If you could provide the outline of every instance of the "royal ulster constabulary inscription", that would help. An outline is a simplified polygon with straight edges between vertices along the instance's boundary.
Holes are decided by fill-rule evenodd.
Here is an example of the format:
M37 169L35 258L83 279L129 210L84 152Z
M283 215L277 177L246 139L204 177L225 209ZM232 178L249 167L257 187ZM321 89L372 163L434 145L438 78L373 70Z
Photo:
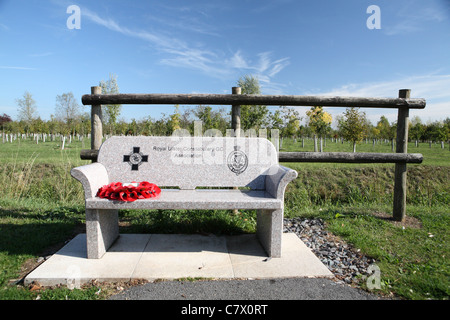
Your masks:
M243 151L239 150L239 146L235 146L234 148L235 150L230 153L227 158L227 163L228 167L231 171L237 175L241 174L243 172L247 169L248 163L248 158L246 154Z
M129 154L128 155L124 155L123 160L123 162L127 162L130 164L132 172L133 171L138 171L139 167L142 163L143 162L148 162L148 155L142 155L144 154L140 151L140 147L133 147L133 151Z

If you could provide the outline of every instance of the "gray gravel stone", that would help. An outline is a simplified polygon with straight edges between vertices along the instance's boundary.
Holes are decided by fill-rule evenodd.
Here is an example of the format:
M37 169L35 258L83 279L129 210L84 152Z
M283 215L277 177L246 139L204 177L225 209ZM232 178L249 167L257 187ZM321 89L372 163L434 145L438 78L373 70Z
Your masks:
M365 277L369 275L368 269L371 264L375 263L374 259L362 255L359 251L343 241L340 241L325 230L325 224L323 220L319 218L302 218L299 217L290 219L284 218L284 232L293 232L300 238L329 269L336 277L339 283L351 284L358 285Z

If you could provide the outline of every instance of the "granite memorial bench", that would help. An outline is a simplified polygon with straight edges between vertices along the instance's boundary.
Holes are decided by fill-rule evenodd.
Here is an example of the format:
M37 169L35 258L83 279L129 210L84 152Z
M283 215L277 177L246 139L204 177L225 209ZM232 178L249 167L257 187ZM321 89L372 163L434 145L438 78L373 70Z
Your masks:
M119 235L118 216L118 209L185 209L189 210L204 209L246 209L257 210L257 228L256 235L269 257L280 257L285 189L288 183L297 177L297 171L279 165L277 152L274 146L269 140L262 138L206 137L143 137L114 136L106 140L100 147L97 162L71 169L71 175L82 183L85 195L87 251L88 259L100 259ZM124 201L101 198L97 196L100 188L113 182L129 183L143 181L149 182L158 186L161 192L158 196L134 201Z

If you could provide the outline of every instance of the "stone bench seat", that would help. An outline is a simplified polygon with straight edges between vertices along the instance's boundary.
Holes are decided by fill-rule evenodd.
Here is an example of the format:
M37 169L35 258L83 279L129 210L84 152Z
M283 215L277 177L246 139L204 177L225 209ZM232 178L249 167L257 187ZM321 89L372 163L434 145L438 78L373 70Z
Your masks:
M98 162L71 169L71 175L82 183L85 194L87 249L88 258L101 258L119 235L118 224L118 209L147 209L221 210L244 209L257 210L257 236L270 257L280 257L284 204L284 194L287 184L297 177L297 171L278 165L278 156L275 148L269 140L261 138L198 137L111 137L101 145L98 155ZM98 189L113 182L129 183L147 181L161 187L161 193L158 197L127 202L96 197Z
M192 210L201 209L240 209L244 210L249 209L281 209L283 204L282 200L274 198L266 191L251 190L247 191L235 190L188 190L162 189L161 195L155 199L144 199L131 202L113 201L106 199L94 198L86 200L86 208L89 209L188 209Z

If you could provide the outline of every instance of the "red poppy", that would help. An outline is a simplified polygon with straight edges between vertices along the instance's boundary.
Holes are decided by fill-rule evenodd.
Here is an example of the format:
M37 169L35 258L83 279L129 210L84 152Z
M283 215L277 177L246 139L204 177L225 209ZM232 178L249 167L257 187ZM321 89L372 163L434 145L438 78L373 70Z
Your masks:
M104 186L99 189L96 195L97 197L102 198L114 200L125 201L131 202L140 199L146 199L155 197L159 196L161 192L160 188L154 184L146 181L140 183L134 182L124 185L120 182L114 182Z
M112 194L111 192L109 199L114 200L118 200L120 199L119 194L118 192L113 192Z
M127 194L128 193L121 191L123 192L119 192L119 199L122 201L129 201Z
M149 188L152 184L146 181L142 181L144 182L140 182L138 186L138 188Z
M138 199L138 195L136 191L132 190L134 191L129 192L128 195L128 196L130 200L129 200L130 202L132 198L133 200L131 201L134 201Z
M109 186L109 190L110 188L111 192L118 192L122 187L122 183L120 182L115 182L117 183L111 183Z

